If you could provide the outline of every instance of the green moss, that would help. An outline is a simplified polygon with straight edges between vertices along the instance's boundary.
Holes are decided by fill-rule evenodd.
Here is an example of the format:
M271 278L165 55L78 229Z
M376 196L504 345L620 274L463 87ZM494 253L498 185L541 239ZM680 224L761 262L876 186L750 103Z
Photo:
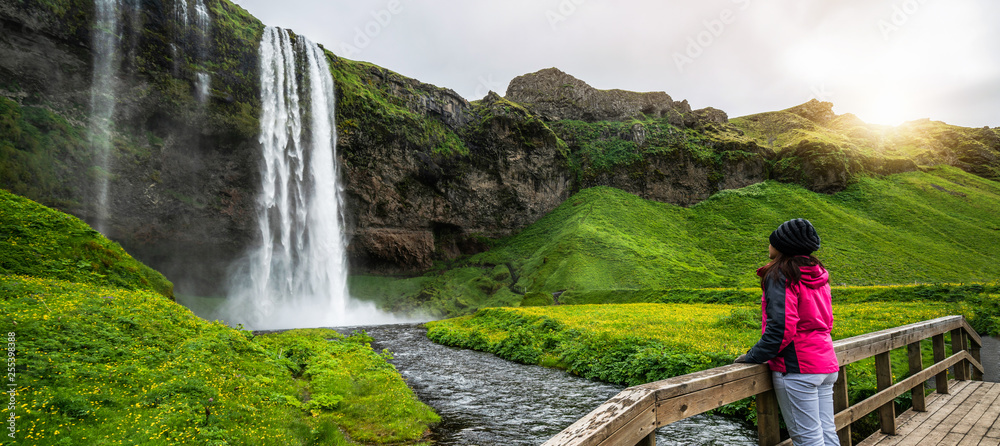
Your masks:
M118 244L107 239L75 217L48 208L0 189L0 274L18 274L134 290L151 290L168 297L173 298L173 285L162 275L132 258Z
M364 128L366 137L371 138L370 144L385 146L403 144L431 153L449 156L466 155L470 152L457 133L437 117L418 114L411 109L415 104L406 103L407 98L419 98L422 94L407 83L407 79L398 74L365 62L353 61L338 57L327 51L326 53L336 85L338 98L337 116L338 122L338 131L343 131L342 136L350 136L359 126ZM436 88L430 86L419 88Z

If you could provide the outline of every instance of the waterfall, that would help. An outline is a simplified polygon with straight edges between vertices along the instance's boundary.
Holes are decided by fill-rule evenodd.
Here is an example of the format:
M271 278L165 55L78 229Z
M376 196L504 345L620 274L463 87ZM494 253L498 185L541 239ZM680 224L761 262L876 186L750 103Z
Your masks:
M93 63L90 108L91 115L88 130L88 137L94 156L95 165L93 172L95 181L93 199L96 214L93 227L100 232L106 233L106 225L108 217L109 185L111 174L111 126L115 108L116 70L120 41L120 25L118 21L119 0L95 0L95 20L92 33Z
M207 60L211 23L211 18L206 5L203 0L193 0L193 6L189 6L190 0L175 0L174 12L180 31L182 47L193 48L194 60L201 62ZM195 75L194 84L195 97L203 107L209 97L211 85L211 79L210 74L199 70ZM176 45L170 44L174 61L174 75L177 76L178 72L179 57Z
M210 93L211 79L209 74L204 72L196 72L195 87L195 96L200 104L204 104L207 100Z
M195 0L194 8L195 18L194 22L197 35L197 45L196 52L199 59L204 60L206 57L211 21L207 8L203 0Z
M182 29L186 29L188 25L189 17L188 7L187 0L175 0L175 14L176 18L180 23L182 25Z
M260 144L263 151L261 165L261 189L257 204L257 223L261 242L233 271L228 299L221 311L223 320L256 329L332 326L395 320L378 312L370 304L366 306L350 300L347 289L346 241L344 233L343 201L336 158L335 94L333 81L324 51L301 35L294 40L288 31L268 26L264 32L259 50L261 86Z

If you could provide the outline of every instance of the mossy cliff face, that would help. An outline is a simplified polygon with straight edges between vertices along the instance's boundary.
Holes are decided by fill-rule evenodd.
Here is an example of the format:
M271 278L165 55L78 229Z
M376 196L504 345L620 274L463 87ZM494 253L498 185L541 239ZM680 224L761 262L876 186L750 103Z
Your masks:
M0 7L0 122L0 150L4 154L0 169L0 186L94 222L98 211L93 207L96 178L106 175L110 183L108 235L139 258L178 281L180 293L194 289L215 294L227 261L240 253L253 238L258 116L257 44L263 25L232 3L206 0L213 24L203 44L177 20L173 1L122 2L119 12L121 27L120 56L113 67L117 75L111 161L108 171L99 168L90 147L88 130L94 58L90 48L94 8L92 0L50 0L41 2L4 2ZM207 73L212 81L209 97L203 102L196 99L196 73Z
M429 268L433 261L483 251L482 237L507 236L535 221L570 196L571 175L563 145L547 126L520 106L492 94L472 105L450 90L430 86L374 66L332 57L332 67L338 88L338 119L339 149L344 168L348 201L352 265L361 270L384 272Z

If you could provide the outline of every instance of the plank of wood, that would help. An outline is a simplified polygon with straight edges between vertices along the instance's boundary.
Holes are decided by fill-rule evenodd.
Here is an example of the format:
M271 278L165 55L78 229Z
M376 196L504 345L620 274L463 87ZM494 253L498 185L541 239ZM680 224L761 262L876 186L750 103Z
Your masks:
M968 357L968 352L961 352L953 355L894 385L881 391L845 410L835 414L835 423L838 429L848 425L874 411L880 407L890 403L898 396L909 390L918 383L923 382L942 371Z
M671 398L656 401L656 417L659 425L666 425L722 406L773 389L770 374L762 375L758 374Z
M849 407L849 398L847 384L847 367L840 367L838 378L834 385L834 410L835 414L841 412ZM851 437L851 427L849 424L837 430L841 445L851 446Z
M951 431L963 434L968 434L971 430L994 404L997 402L997 398L1000 397L1000 385L992 385L984 383L980 385L980 392L985 391L975 405L971 407L963 418L953 427Z
M952 349L953 353L966 350L964 340L964 328L958 328L951 331ZM964 362L955 365L954 372L957 381L963 381L968 379L968 366Z
M972 392L963 402L951 406L951 412L935 426L935 428L925 435L922 444L936 444L944 440L950 434L952 430L963 418L968 413L968 409L978 403L983 398L983 392L979 391L981 383L975 382L969 386L973 388Z
M970 415L974 415L977 411L981 411L973 424L966 433L965 437L958 444L964 446L976 445L984 436L1000 415L1000 384L990 383L992 384L982 384L989 387L988 395L980 401L980 407L975 408L970 411ZM985 402L987 402L987 407L983 408L981 406Z
M596 446L637 417L644 414L646 409L654 404L655 398L651 391L645 389L627 388L601 405L589 414L571 425L544 443L543 446Z
M939 394L935 393L927 396L927 412L915 412L911 410L906 411L900 417L900 422L895 436L886 435L880 432L876 432L857 445L859 446L888 445L896 445L905 439L922 426L948 403L955 395ZM957 392L962 390L963 383L958 383L954 389Z
M912 375L918 373L923 370L923 366L921 348L921 340L907 345L908 355L908 359L909 373ZM925 386L923 381L911 390L911 399L913 409L917 411L926 411L925 392Z
M656 446L656 436L655 431L651 432L634 446Z
M875 356L876 364L876 372L877 390L881 392L893 386L892 380L891 363L889 352L885 352ZM878 408L881 431L892 436L896 433L894 400L897 395L893 395L890 400Z
M942 438L939 442L935 443L930 442L925 439L924 444L929 444L942 445L953 446L959 444L965 435L960 433L950 432Z
M985 437L977 444L980 446L1000 446L1000 439Z
M932 339L934 362L939 363L946 358L944 337L943 334L936 334ZM948 388L948 371L944 370L935 377L935 382L936 392L940 394L945 394L949 393Z
M654 392L657 400L660 401L691 393L708 388L750 377L756 377L760 380L770 376L770 370L766 364L733 364L716 368L701 371L656 382L640 385L632 388Z
M944 317L867 334L834 342L834 348L837 354L840 365L844 365L901 347L916 341L944 333L963 326L964 316L947 316Z
M650 404L643 408L638 415L599 444L599 446L634 446L654 432L656 428L655 404L650 397Z
M945 394L936 394L927 412L920 413L914 416L905 428L900 426L898 435L888 436L880 432L875 433L857 446L869 446L877 444L879 446L891 446L911 444L919 444L912 442L924 437L952 411L954 406L949 405L956 400L960 402L969 396L972 390L970 386L973 382L968 381L964 382L956 382L952 389L954 393L949 395Z
M968 339L972 345L969 347L983 347L983 342L976 330L972 328L968 321L963 319L963 326L968 336Z
M774 389L757 395L756 404L756 409L757 413L759 446L771 446L780 443L780 429L779 406Z

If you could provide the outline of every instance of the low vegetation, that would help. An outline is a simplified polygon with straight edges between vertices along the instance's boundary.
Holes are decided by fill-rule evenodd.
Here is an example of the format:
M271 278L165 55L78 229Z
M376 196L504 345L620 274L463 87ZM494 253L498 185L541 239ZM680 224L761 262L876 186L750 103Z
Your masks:
M77 219L0 190L0 321L0 331L14 334L16 349L16 438L2 437L0 444L67 445L113 445L118 444L297 445L422 444L429 425L440 420L429 407L419 402L388 360L390 353L372 351L370 338L360 332L347 337L330 330L299 330L259 336L202 319L170 300L171 284Z

